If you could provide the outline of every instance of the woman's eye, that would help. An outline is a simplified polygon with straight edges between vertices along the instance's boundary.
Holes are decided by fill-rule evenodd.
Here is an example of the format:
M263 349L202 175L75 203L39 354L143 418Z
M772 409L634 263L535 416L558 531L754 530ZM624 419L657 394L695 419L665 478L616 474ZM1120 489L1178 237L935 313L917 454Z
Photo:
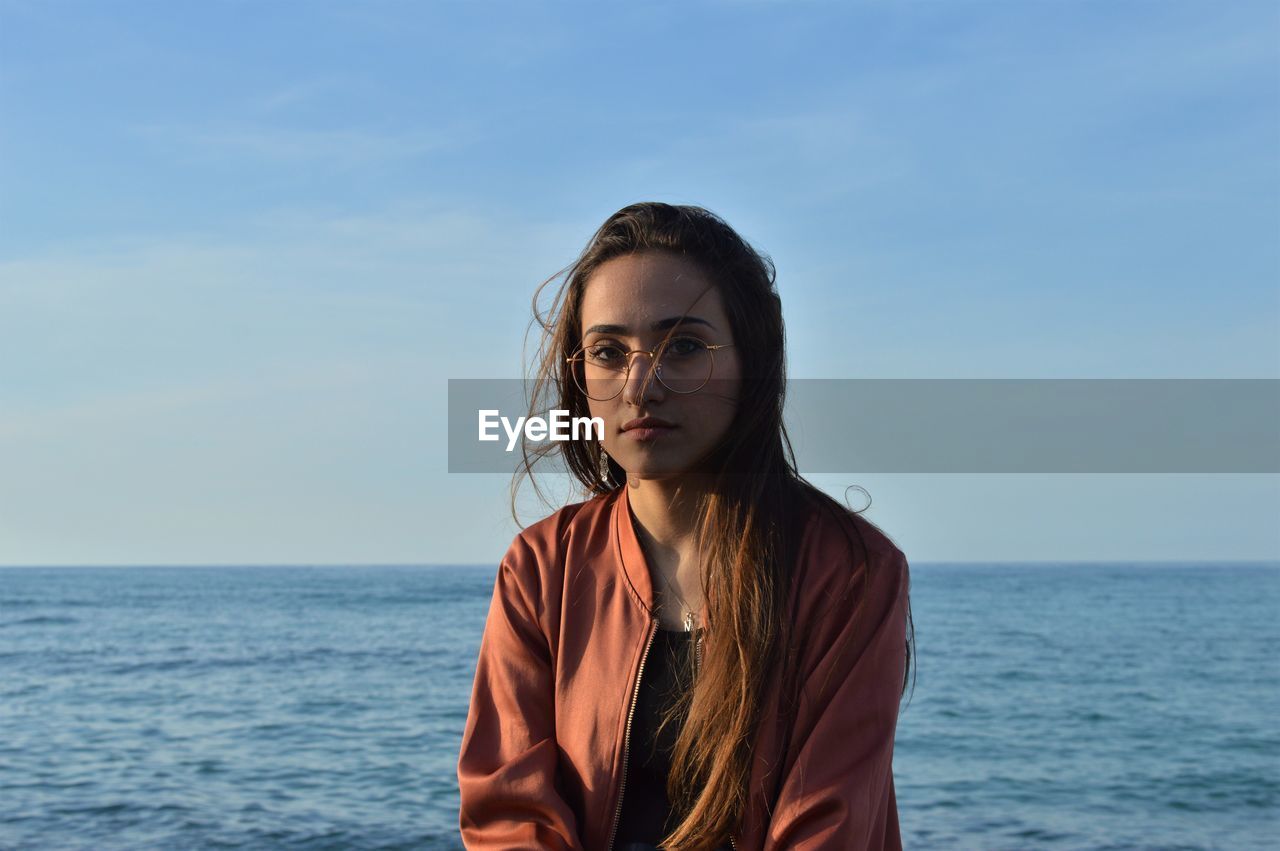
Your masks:
M617 358L621 356L621 350L615 346L604 344L598 345L587 347L587 354L590 359L597 362L606 363L612 362Z
M673 339L668 345L666 350L668 354L683 356L693 355L705 350L707 347L704 342L696 338L691 338L685 337Z

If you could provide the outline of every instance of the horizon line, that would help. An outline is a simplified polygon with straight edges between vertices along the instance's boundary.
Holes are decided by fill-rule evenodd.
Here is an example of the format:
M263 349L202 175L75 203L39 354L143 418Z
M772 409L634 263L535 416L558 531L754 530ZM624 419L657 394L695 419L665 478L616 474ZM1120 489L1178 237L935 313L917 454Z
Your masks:
M331 563L161 563L139 564L0 564L0 570L37 569L111 569L130 568L153 569L181 568L186 569L230 568L375 568L393 567L416 568L454 567L465 568L496 568L501 560L493 562L382 562L360 563L347 562ZM1207 563L1230 565L1269 565L1280 566L1280 558L1128 559L1124 558L1102 559L923 559L909 562L910 566L923 565L1083 565L1199 565Z

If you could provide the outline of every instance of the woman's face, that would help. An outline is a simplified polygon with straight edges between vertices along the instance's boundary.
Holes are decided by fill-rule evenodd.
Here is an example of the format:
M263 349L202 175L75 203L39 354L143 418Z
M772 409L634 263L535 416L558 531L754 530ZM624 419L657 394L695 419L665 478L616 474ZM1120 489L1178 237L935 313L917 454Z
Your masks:
M723 436L734 416L740 384L740 354L733 346L712 352L713 370L705 387L697 392L681 394L669 389L651 375L652 361L647 355L632 355L632 367L620 393L607 401L588 400L590 415L604 419L604 450L634 479L668 479L685 473L696 460L711 450ZM586 283L581 305L581 343L587 346L615 344L618 351L651 350L671 332L672 343L679 337L694 337L709 345L735 344L719 292L695 264L669 252L649 251L616 257L600 265ZM626 429L628 423L642 417L655 417L670 424L670 428ZM683 344L684 351L695 347Z

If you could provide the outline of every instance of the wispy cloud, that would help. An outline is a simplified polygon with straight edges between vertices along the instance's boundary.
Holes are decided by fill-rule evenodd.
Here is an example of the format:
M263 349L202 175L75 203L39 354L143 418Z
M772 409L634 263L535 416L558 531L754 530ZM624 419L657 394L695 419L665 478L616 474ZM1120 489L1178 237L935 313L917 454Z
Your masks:
M119 405L184 403L193 399L186 388L171 395L165 388L206 387L222 393L253 384L262 368L307 369L313 362L361 369L361 364L409 364L422 381L443 380L447 373L509 375L518 362L530 295L537 283L561 266L586 228L520 218L402 204L377 214L324 215L304 210L276 210L248 217L233 235L191 234L61 245L55 253L0 262L0 407L80 421L79 403ZM450 317L467 317L461 324L445 322ZM495 313L496 302L512 306Z
M251 95L245 99L245 110L251 114L261 116L289 111L293 108L315 104L361 94L367 86L346 75L326 74L297 80Z
M348 167L395 164L464 146L475 137L475 130L461 125L396 132L353 128L323 129L290 128L231 121L208 124L148 123L131 125L126 132L176 157L203 160L241 159L249 158L277 165L303 166L321 163L331 166Z
M122 429L130 424L150 423L154 429L179 419L189 423L203 413L214 411L225 417L237 410L246 412L260 406L264 401L291 398L297 401L330 400L426 367L428 358L392 354L356 356L336 352L328 355L311 355L304 359L263 361L243 373L166 382L146 381L147 387L130 387L41 404L11 398L4 400L0 428L0 455L6 455L22 442L38 438L41 442L76 439ZM218 427L216 420L207 422L210 428ZM334 404L334 411L341 411L342 405Z

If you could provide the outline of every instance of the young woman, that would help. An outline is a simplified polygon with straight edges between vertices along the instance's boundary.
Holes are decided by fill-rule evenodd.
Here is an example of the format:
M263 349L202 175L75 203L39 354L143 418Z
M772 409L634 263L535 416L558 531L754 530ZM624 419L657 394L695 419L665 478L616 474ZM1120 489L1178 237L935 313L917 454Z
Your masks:
M785 385L784 329L773 265L714 214L696 207L641 202L618 211L603 224L572 266L548 316L530 412L558 409L604 419L604 440L548 443L525 455L524 473L549 452L557 452L591 498L565 506L519 533L500 563L481 645L458 765L461 837L469 849L842 849L901 849L891 760L900 701L910 669L908 563L900 549L875 525L801 479L782 420Z

